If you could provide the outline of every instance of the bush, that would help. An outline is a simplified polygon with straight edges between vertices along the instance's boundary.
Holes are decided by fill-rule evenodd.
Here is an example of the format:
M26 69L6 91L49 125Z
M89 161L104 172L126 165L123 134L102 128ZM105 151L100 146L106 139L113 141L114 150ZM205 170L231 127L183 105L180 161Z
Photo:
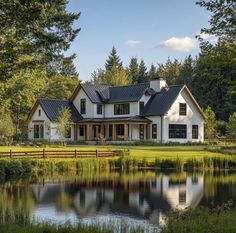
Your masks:
M6 172L7 161L5 160L0 160L0 177L5 176Z
M22 170L23 168L23 173L31 173L32 171L32 162L28 159L23 159L22 161L21 159Z
M18 175L22 173L23 171L22 165L20 161L14 160L9 162L8 161L6 168L6 175Z

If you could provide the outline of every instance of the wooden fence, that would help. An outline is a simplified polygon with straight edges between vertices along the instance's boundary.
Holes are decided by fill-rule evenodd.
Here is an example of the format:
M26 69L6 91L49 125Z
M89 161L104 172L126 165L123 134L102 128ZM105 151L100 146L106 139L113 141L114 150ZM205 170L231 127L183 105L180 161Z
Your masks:
M43 150L27 151L13 151L11 150L7 152L0 152L0 159L3 158L17 159L22 158L33 158L42 159L61 158L89 158L108 157L112 157L116 156L129 155L129 149L123 150L76 150L78 149L72 150L51 150L41 149Z

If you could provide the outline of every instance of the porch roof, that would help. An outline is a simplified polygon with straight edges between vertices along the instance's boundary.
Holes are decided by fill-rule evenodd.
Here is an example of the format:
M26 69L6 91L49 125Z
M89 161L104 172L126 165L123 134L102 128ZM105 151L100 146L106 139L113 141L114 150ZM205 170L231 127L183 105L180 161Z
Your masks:
M130 122L145 123L149 123L152 121L148 119L147 118L138 116L133 116L135 117L120 117L104 118L86 118L82 119L79 123L84 123L91 122L98 123L119 122Z

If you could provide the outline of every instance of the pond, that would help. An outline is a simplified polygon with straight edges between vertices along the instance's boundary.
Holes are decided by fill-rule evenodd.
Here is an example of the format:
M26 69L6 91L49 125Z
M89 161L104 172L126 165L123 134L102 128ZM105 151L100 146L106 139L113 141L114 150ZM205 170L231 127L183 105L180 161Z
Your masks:
M62 223L68 221L75 223L78 221L88 223L92 222L125 221L132 225L140 225L145 228L158 226L165 223L168 211L175 208L182 210L188 207L194 208L198 206L216 206L229 201L236 202L236 173L227 171L221 172L188 173L184 172L179 173L171 172L165 173L146 171L144 172L125 173L115 172L99 173L91 174L83 173L75 175L65 174L53 174L45 176L35 176L25 179L13 180L1 183L0 188L0 206L2 210L17 210L26 211L37 220L49 220L58 223Z

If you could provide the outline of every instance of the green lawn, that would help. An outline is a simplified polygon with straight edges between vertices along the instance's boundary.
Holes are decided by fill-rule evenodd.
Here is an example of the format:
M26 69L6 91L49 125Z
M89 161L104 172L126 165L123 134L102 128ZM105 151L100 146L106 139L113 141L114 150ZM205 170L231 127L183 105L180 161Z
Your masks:
M178 157L184 160L192 158L197 159L201 159L205 157L223 157L230 156L224 154L212 152L205 150L206 146L202 145L192 146L117 146L76 146L60 147L56 146L52 147L52 146L46 148L46 149L73 150L75 149L80 150L94 150L99 149L97 150L112 149L130 149L130 157L138 159L142 159L144 158L150 161L157 159L155 158L164 159L175 159ZM43 150L39 147L22 147L16 146L10 147L2 146L0 148L0 152L3 152L11 150L14 151L28 151Z

